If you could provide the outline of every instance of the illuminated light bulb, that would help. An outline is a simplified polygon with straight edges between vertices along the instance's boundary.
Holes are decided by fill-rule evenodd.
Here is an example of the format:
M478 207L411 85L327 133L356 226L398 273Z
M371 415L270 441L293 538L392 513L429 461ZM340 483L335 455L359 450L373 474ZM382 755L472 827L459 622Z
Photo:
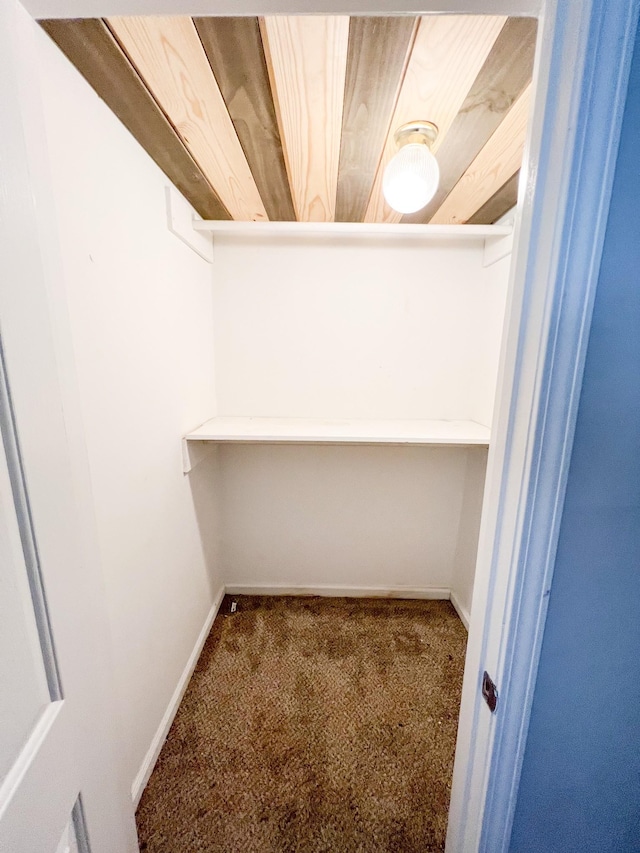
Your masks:
M382 189L387 203L396 211L403 214L413 213L425 207L437 191L439 180L439 167L436 159L429 149L437 135L437 127L429 122L412 122L399 128L395 135L395 139L400 149L389 162L384 171Z

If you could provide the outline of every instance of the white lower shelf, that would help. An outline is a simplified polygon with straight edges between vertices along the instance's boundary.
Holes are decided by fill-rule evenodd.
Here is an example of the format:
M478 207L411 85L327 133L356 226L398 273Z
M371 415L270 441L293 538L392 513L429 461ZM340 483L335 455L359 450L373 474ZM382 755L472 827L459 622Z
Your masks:
M262 443L343 444L434 445L454 446L489 445L490 429L472 421L412 420L324 420L293 418L219 417L212 419L185 436L183 444L185 473L196 463L191 454L193 443L211 442L222 443Z

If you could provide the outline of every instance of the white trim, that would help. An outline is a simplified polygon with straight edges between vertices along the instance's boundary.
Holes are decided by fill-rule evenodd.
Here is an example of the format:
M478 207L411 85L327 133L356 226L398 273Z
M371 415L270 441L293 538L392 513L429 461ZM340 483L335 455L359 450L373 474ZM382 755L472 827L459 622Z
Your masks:
M38 754L57 721L64 706L63 700L55 700L46 705L35 723L27 741L12 766L0 785L0 821L11 804L11 800L18 791L20 786L33 763L37 760Z
M548 3L536 63L537 90L523 175L528 176L516 242L509 330L502 356L500 388L488 468L449 819L446 853L504 853L508 850L540 651L594 295L598 273L637 12L637 0L630 4L585 0L581 3ZM480 679L486 668L500 689L501 701L496 714L491 716L480 695Z
M418 599L449 600L451 591L447 588L429 587L425 588L401 587L356 587L345 585L325 585L296 587L283 585L237 584L228 584L226 588L226 594L233 595L295 596L351 597L368 598Z
M143 792L153 770L188 685L225 595L225 589L223 586L216 596L174 692L131 787L131 794L134 805L137 808Z
M469 612L464 608L453 590L450 590L450 600L460 619L468 632L469 629L470 619Z
M536 16L540 13L541 0L436 0L330 0L27 0L24 5L35 18L80 18L136 15L231 16L260 16L280 14L333 14L376 15L442 13L467 14L484 14L514 16Z

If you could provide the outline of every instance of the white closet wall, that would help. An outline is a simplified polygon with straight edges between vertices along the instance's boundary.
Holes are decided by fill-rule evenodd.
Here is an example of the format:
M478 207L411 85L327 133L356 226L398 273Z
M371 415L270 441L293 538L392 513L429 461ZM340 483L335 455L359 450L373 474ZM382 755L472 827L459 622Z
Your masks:
M223 498L223 563L227 582L233 589L326 591L371 594L401 593L448 597L457 545L457 534L465 484L467 449L373 446L236 445L220 448Z
M252 239L216 235L214 254L215 364L219 416L474 420L490 427L507 288L509 259L484 267L483 241L426 243L403 239ZM226 583L235 590L348 590L433 595L452 589L464 612L470 605L487 449L463 447L436 447L227 445L219 447L223 519L222 557Z
M470 419L491 427L500 354L503 337L511 255L509 254L487 268L485 275L478 280L478 293L481 297L476 322L479 333L476 338L476 351L474 355L474 391L471 398Z
M479 414L487 426L486 408L492 404L496 368L484 371L489 360L486 342L494 337L496 322L501 323L506 276L496 275L495 267L482 267L483 241L418 244L415 239L326 240L245 240L216 235L214 248L216 379L219 415L241 415L328 418L408 418L467 420Z
M41 86L73 342L113 644L111 649L117 682L116 708L123 724L122 759L126 776L137 794L153 754L154 743L214 601L223 588L217 554L215 453L186 479L181 472L180 435L215 412L211 267L166 230L165 177L78 73L44 34L39 33Z
M458 610L468 623L472 600L475 574L475 567L487 462L487 449L480 447L466 449L465 471L455 553L452 566L450 585L453 600Z

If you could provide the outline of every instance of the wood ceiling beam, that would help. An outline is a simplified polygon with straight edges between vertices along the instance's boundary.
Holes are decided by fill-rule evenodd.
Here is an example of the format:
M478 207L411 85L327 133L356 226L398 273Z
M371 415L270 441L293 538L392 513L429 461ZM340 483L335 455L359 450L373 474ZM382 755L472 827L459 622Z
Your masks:
M230 219L228 212L158 106L134 68L101 19L66 20L40 20L43 28L161 169L204 219Z
M523 91L501 123L430 221L434 224L454 224L465 223L520 169L524 148L531 96L531 83Z
M411 17L353 17L350 22L349 39L336 209L336 222L363 222L379 160L389 131L390 118L393 113L419 20Z
M187 17L108 18L108 24L183 141L235 220L268 220L267 213L192 19Z
M481 225L492 225L517 204L520 174L520 169L470 218L466 224Z
M335 213L345 79L348 47L349 18L344 16L295 16L291 17L268 17L261 20L262 35L285 155L285 160L297 219L301 221L334 221Z
M385 166L397 151L393 136L397 128L407 122L420 119L432 121L439 127L439 133L432 149L435 153L443 143L456 116L506 21L505 17L489 16L455 16L428 16L421 18L411 54L378 168L365 218L367 222L399 222L402 217L386 204L382 192L382 179Z
M194 18L194 23L246 157L270 220L275 221L289 221L296 220L285 166L284 158L258 21L257 17L239 17L217 18Z
M440 181L438 191L429 205L417 213L402 217L402 222L428 223L498 126L519 95L531 81L536 41L537 20L528 18L511 18L506 22L451 127L444 146L440 147L437 157L440 169Z

